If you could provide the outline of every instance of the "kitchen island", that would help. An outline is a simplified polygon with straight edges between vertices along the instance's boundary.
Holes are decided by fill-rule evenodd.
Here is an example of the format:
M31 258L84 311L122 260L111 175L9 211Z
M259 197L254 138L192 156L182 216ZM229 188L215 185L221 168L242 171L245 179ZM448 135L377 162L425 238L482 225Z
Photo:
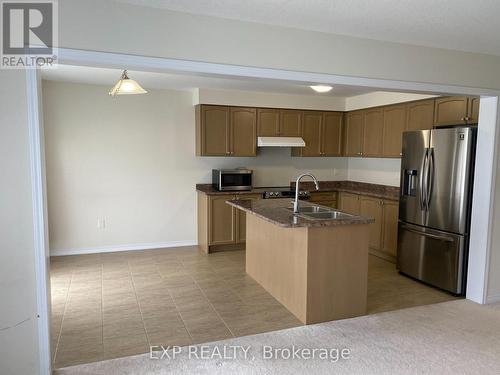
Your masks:
M354 215L349 215L330 210L331 214L322 214L328 209L305 202L300 202L301 213L293 214L290 199L262 200L250 200L240 199L227 201L231 205L246 212L246 272L298 318L303 324L309 324L358 316L366 314L368 258L368 225L374 220Z

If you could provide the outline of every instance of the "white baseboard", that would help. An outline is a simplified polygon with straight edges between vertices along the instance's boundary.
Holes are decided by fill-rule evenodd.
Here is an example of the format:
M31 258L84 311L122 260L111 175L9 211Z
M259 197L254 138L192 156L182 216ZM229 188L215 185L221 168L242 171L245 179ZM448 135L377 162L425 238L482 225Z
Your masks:
M486 299L486 304L488 304L500 302L500 294L493 294L495 295L487 296Z
M50 256L76 255L83 254L88 254L103 253L125 251L131 251L153 249L166 248L188 246L193 246L197 245L197 241L173 241L161 243L148 243L136 244L120 245L100 247L88 248L59 249L50 249Z

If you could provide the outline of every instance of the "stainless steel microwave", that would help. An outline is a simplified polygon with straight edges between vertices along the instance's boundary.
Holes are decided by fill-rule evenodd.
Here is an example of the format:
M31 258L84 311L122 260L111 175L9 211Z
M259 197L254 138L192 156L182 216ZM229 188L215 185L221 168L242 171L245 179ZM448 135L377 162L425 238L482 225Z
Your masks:
M253 171L248 169L241 168L237 169L212 169L212 184L214 188L220 191L231 191L252 190L252 181Z

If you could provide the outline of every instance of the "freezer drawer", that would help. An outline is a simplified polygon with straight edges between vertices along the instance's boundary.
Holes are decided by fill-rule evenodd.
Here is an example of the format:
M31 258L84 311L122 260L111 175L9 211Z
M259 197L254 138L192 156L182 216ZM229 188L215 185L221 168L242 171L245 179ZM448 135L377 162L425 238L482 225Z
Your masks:
M407 275L456 294L463 294L465 291L465 283L464 264L466 255L465 250L466 238L463 236L435 230L406 223L400 221L398 227L398 239L397 266L400 272Z

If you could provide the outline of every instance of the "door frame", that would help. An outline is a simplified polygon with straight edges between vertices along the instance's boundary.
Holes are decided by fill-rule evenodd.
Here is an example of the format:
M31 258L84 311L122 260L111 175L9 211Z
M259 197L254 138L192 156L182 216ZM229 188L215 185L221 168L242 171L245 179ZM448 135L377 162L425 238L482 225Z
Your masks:
M468 281L466 298L481 304L497 301L488 298L487 293L493 222L493 210L495 189L500 115L498 104L499 90L483 89L449 85L377 79L262 68L142 56L63 48L59 48L59 64L91 66L106 68L114 68L156 72L213 74L228 77L275 79L306 83L317 82L332 84L354 85L395 91L418 92L432 92L459 95L481 95L476 163L483 168L477 168L474 184L474 196L482 198L473 200L471 231L471 244L469 260ZM50 331L50 296L49 267L48 222L46 196L43 121L41 98L40 74L38 70L28 69L26 75L26 86L28 105L28 119L31 165L33 212L35 235L36 272L36 294L37 298L39 355L41 374L51 374Z

